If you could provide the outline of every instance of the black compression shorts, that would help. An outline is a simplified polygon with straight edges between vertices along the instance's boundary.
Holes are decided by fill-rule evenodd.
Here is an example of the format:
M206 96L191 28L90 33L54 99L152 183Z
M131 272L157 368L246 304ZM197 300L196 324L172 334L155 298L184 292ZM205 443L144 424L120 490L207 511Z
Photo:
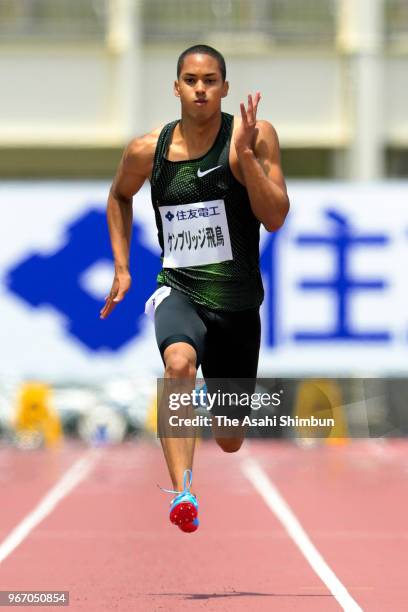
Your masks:
M163 360L164 351L170 345L177 342L186 342L194 348L197 354L197 369L201 364L203 376L207 384L208 392L215 384L215 380L242 379L241 392L252 394L255 388L259 355L261 330L259 308L235 312L222 312L213 310L195 303L186 295L172 288L169 295L157 306L155 313L155 329L157 343ZM239 416L250 414L250 408L243 409L239 408ZM218 412L224 414L222 409L213 410L214 414Z

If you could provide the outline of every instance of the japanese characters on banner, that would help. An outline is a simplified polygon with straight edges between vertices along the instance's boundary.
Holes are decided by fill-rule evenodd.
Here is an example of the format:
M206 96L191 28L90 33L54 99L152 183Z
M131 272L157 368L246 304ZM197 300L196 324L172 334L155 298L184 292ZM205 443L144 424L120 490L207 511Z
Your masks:
M284 227L274 235L262 231L260 251L266 298L262 307L263 342L260 360L260 374L276 376L293 375L396 375L408 372L408 183L386 183L369 185L289 182L291 210ZM155 342L153 324L144 313L145 303L156 289L155 279L160 265L157 235L148 185L135 198L131 257L132 289L106 321L99 320L99 311L111 286L113 270L105 210L109 185L101 182L47 183L1 183L0 188L2 211L0 254L0 333L3 348L0 360L0 377L10 374L55 379L89 379L118 374L161 374L162 364ZM209 261L228 259L230 246L223 201L197 204L162 210L167 225L167 256L180 265L179 259L199 256ZM187 232L182 227L183 219L196 211L196 216Z

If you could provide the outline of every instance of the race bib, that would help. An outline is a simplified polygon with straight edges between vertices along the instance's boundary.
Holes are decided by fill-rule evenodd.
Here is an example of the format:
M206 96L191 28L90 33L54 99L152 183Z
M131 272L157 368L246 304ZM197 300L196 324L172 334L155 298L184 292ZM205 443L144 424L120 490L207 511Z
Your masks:
M164 253L163 268L169 268L190 267L233 260L224 200L214 200L212 201L159 207L162 221L164 246Z

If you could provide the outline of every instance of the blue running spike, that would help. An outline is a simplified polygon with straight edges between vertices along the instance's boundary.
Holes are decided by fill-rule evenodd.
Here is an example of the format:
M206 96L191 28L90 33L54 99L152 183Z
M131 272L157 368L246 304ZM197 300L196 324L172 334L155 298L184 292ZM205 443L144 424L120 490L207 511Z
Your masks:
M190 491L192 480L192 469L185 469L183 477L183 491L179 492L179 491L170 490L159 487L162 491L176 494L170 504L170 512L169 517L171 522L177 525L183 532L191 532L196 531L199 525L199 521L197 516L198 512L198 502L195 496Z

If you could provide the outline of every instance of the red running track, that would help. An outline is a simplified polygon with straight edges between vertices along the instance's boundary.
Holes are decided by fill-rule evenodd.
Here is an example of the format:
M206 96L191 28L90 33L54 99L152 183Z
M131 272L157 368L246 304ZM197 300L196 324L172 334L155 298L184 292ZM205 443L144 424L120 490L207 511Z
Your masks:
M288 442L247 441L239 453L225 454L211 441L198 444L194 469L194 486L200 502L200 529L194 534L184 534L167 520L170 497L155 486L170 487L160 446L146 442L128 443L116 448L103 448L92 470L0 563L0 590L70 590L70 610L96 612L107 610L132 611L185 610L238 611L250 606L256 610L329 612L343 609L241 469L249 455L275 485L334 574L361 610L391 612L408 611L407 569L408 563L406 512L407 505L408 443L404 441L355 441L340 447L323 446L304 450ZM40 451L26 453L13 450L0 450L0 471L2 498L0 509L0 546L21 520L29 514L72 464L90 451L78 444L68 444L58 452Z

